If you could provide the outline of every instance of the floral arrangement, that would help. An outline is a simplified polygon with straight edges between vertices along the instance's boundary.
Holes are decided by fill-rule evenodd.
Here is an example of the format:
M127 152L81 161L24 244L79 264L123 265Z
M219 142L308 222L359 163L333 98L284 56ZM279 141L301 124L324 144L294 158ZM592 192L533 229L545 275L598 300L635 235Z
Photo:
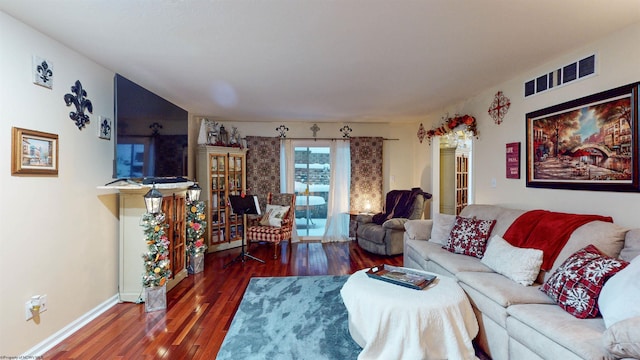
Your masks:
M469 115L465 115L459 116L457 115L453 117L446 118L444 123L438 127L434 129L427 131L427 137L430 143L432 138L436 136L442 136L447 134L460 125L466 125L466 130L473 134L473 136L478 136L477 126L475 118Z
M142 278L144 288L145 287L163 286L171 275L169 255L168 249L169 245L169 240L165 234L165 230L168 226L165 222L165 218L164 214L154 214L146 213L142 215L142 224L148 248L148 252L142 255L144 262L145 272Z
M192 255L203 254L206 248L203 237L206 228L205 213L205 205L203 201L195 201L187 203L186 219L187 217L186 230L187 253Z

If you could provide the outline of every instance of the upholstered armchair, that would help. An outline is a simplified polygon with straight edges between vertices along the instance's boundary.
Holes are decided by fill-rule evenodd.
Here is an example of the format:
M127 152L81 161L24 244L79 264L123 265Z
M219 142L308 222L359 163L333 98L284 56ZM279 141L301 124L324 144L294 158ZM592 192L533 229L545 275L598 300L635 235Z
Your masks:
M249 245L253 242L268 242L274 244L274 259L277 259L278 247L281 241L287 240L291 239L295 217L295 194L282 193L276 194L269 192L267 196L267 200L265 210L261 219L258 219L258 224L248 227L246 234L247 241Z
M356 219L357 223L356 238L360 247L370 252L381 255L395 255L403 253L403 247L404 223L408 220L420 219L423 215L425 208L432 196L418 188L408 190L393 190L386 194L385 208L385 212L373 215L359 214Z

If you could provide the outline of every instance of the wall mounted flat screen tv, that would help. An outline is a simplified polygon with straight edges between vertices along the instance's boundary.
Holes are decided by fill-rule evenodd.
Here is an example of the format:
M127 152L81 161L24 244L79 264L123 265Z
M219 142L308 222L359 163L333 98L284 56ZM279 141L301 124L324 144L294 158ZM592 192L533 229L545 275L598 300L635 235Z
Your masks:
M116 74L114 78L114 98L115 128L116 138L115 145L114 178L183 177L187 177L187 166L188 112L120 75Z

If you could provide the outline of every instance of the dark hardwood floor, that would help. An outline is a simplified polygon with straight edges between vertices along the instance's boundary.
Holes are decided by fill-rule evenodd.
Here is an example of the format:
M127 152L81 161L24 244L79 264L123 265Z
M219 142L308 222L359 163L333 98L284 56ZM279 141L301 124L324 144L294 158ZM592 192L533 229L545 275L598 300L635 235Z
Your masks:
M390 257L378 256L362 250L355 242L322 244L315 242L294 243L283 243L278 260L273 260L273 249L271 244L252 245L251 254L266 261L266 265L249 259L245 262L238 262L222 268L240 254L240 248L206 255L204 272L189 276L167 293L167 310L145 313L144 304L125 303L117 304L45 354L44 359L211 359L215 358L251 277L334 275L351 274L360 269L383 263L402 266L402 255Z

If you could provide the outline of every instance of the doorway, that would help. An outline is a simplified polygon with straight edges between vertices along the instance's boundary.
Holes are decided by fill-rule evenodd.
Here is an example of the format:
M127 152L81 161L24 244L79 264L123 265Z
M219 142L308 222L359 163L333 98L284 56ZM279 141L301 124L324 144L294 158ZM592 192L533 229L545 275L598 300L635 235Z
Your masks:
M331 151L330 146L319 141L312 146L308 144L294 144L294 184L296 196L296 207L295 211L297 234L302 240L320 240L324 236L327 219L327 207L330 184L331 168Z
M465 131L460 130L451 132L439 138L439 178L439 203L438 212L444 214L459 215L462 210L473 200L472 164L472 134Z

